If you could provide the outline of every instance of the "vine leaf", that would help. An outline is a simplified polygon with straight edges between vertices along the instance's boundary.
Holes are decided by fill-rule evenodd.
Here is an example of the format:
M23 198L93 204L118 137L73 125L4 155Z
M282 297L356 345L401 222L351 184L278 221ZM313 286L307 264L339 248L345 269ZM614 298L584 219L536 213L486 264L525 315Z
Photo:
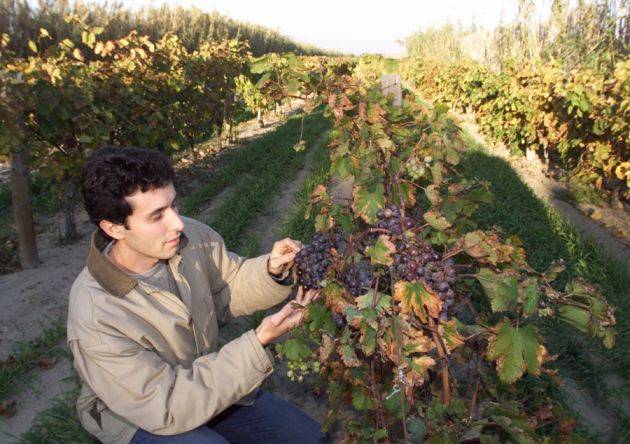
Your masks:
M292 338L285 341L281 346L281 351L288 359L293 361L298 360L302 360L307 358L311 355L311 351L309 347L303 342L296 339Z
M323 294L326 306L327 306L335 313L345 315L346 309L350 304L344 297L344 289L339 285L335 283L330 283L321 290Z
M354 350L351 345L343 345L341 348L341 355L343 363L348 367L359 367L361 364L358 359Z
M385 235L381 235L373 246L367 247L365 250L365 254L371 258L372 264L380 264L388 266L392 264L393 262L391 255L396 252L396 248L395 244L391 242L389 236Z
M404 332L403 347L405 354L409 355L415 353L426 353L433 349L435 345L431 338L427 336L421 331L410 326L405 326L407 327Z
M451 223L443 216L434 210L426 211L423 216L426 221L434 228L438 230L443 231L450 227Z
M526 316L530 316L536 312L538 308L538 304L540 296L537 280L531 279L529 283L523 290L523 298L524 302L523 307L523 314Z
M440 201L440 194L436 186L432 184L428 185L425 189L425 193L427 197L433 206L435 206L439 205Z
M376 220L376 213L378 209L385 206L384 189L383 184L378 183L371 186L355 186L353 206L354 211L364 220L368 223L373 224Z
M457 323L456 319L449 319L451 320L440 321L438 329L443 339L446 346L448 352L450 353L456 348L464 344L464 338L460 334L457 329Z
M518 282L516 276L499 274L495 273L489 269L485 268L479 271L476 277L483 287L488 297L490 298L492 311L496 312L508 310L518 298L519 292Z
M423 282L412 283L400 281L395 284L394 291L394 300L400 302L403 314L414 312L420 319L424 323L428 322L428 316L438 318L442 307L442 302L428 286Z
M355 298L355 302L360 310L371 307L374 296L374 292L371 290L364 295ZM385 310L390 306L391 296L381 293L377 293L376 298L377 303L374 308L378 313Z
M490 338L487 354L488 361L496 361L498 374L501 381L505 383L513 383L521 377L526 371L532 375L538 375L540 372L540 367L546 354L545 348L540 344L537 329L531 325L517 327L513 327L506 318L503 322L497 335Z
M510 262L511 260L516 259L515 254L519 252L511 245L502 243L496 233L486 233L478 230L466 234L463 240L462 248L470 256L493 264Z

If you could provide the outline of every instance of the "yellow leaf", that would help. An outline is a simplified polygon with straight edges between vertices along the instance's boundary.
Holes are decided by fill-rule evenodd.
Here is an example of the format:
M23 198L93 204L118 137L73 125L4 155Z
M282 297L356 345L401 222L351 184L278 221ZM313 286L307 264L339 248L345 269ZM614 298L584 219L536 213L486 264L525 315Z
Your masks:
M401 307L402 314L415 313L423 323L428 322L428 316L435 318L439 317L442 306L442 302L435 292L422 281L413 283L402 281L398 281L394 287L394 300L399 302Z
M80 61L84 61L83 55L82 55L81 51L77 48L75 48L72 54L74 58Z

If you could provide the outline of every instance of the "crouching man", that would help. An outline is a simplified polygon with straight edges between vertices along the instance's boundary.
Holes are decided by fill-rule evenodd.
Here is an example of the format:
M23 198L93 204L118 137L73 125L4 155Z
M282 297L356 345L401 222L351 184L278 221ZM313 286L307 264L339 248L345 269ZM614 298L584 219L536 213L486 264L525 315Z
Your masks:
M86 210L97 229L93 235L87 265L75 280L70 293L67 329L68 341L82 385L77 407L80 420L87 431L105 443L315 443L324 441L319 424L296 407L258 388L273 371L273 357L264 346L301 322L305 311L292 302L264 319L259 327L218 348L218 325L235 317L271 307L287 298L291 291L290 268L296 253L302 246L289 238L275 243L270 254L246 260L228 251L221 237L206 224L178 215L173 170L168 159L156 151L137 148L108 147L97 151L83 168L82 189ZM297 291L296 301L304 306L318 297L318 293Z

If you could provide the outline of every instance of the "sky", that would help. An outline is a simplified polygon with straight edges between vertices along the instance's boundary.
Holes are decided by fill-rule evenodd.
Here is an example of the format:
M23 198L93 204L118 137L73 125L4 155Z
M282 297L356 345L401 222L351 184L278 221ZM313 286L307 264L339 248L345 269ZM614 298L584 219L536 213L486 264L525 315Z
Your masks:
M404 47L397 42L415 31L444 23L448 21L468 26L474 22L478 27L493 28L501 22L509 21L515 17L518 9L518 0L362 0L304 0L193 0L175 1L123 0L124 4L129 7L158 6L163 2L171 5L192 6L207 12L217 11L232 18L271 27L299 42L311 44L318 47L358 55L364 53L380 53L388 55L400 55L404 53ZM539 17L544 17L549 9L552 0L534 0Z

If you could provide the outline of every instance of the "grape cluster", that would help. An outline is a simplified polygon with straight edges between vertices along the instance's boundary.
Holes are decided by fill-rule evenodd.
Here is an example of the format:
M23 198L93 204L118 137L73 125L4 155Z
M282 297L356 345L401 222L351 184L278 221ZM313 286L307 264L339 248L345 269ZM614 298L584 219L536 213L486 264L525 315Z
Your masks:
M393 256L394 262L394 271L405 280L411 282L422 280L443 300L441 319L445 319L448 308L453 305L455 296L454 287L457 281L457 271L452 258L442 259L441 254L433 249L429 242L399 241L396 245L396 252Z
M304 376L305 376L311 373L319 373L320 367L320 363L317 361L306 361L299 359L301 360L287 360L287 366L288 370L287 373L287 377L292 381L296 381L303 382Z
M427 156L422 160L417 157L410 158L407 162L407 171L409 175L412 179L417 180L423 177L426 173L427 169L430 165L432 158L429 156Z
M374 280L374 276L371 270L364 263L362 267L352 266L346 269L338 279L349 292L355 297L365 294L372 287Z
M380 229L386 229L393 235L397 236L402 234L404 230L412 228L414 225L413 219L408 217L401 218L401 213L399 208L393 205L389 205L383 209L378 209L376 213L377 219L375 226Z
M336 233L330 237L322 233L314 235L312 242L300 250L296 255L294 260L297 270L297 279L299 284L305 289L317 289L322 287L321 283L325 280L327 270L332 264L332 249L338 248L343 239L342 234Z

